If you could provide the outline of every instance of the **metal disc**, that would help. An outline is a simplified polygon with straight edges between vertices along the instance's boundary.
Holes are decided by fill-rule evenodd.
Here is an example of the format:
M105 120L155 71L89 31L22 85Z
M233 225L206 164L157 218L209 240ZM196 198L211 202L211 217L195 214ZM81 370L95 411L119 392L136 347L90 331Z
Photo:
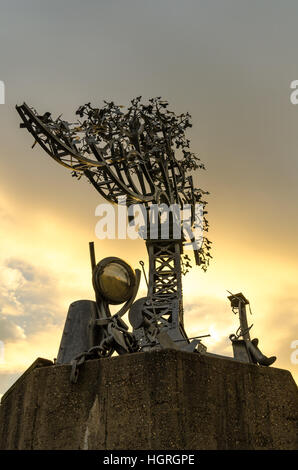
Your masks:
M139 328L143 325L144 319L142 312L144 307L145 302L148 301L146 297L138 299L136 302L134 302L130 309L129 314L129 321L135 330Z

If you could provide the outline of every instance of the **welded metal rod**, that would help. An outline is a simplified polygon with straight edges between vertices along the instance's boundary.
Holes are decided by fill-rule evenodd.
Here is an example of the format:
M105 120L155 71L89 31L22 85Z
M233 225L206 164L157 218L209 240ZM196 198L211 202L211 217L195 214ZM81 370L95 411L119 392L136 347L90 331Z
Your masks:
M95 255L94 242L89 242L89 246L90 256L92 272L92 274L96 266L96 260Z
M209 334L207 335L203 335L194 337L188 338L189 340L203 338L212 336ZM186 341L183 339L181 340L174 340L174 342Z

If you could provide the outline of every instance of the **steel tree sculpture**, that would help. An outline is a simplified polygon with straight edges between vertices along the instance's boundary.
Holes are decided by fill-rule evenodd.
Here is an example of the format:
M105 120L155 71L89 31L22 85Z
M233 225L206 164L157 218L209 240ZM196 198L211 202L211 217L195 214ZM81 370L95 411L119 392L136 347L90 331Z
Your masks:
M183 246L187 243L192 243L196 263L205 271L209 263L211 243L204 233L209 231L204 209L203 220L204 235L198 244L192 228L195 222L195 206L198 202L204 208L206 204L204 196L209 193L193 187L192 171L205 168L199 158L190 151L190 142L185 135L187 128L191 127L190 117L189 113L177 115L168 109L168 103L159 97L151 99L146 105L141 102L141 97L134 98L127 110L113 102L105 102L102 108L92 107L90 103L80 106L76 112L77 122L71 124L60 117L54 120L48 111L42 116L25 104L16 108L23 121L20 127L25 127L33 136L36 142L53 158L59 163L72 171L73 176L79 178L85 176L100 194L111 203L117 203L120 197L124 197L127 205L142 204L146 213L147 229L144 235L149 256L149 277L147 297L137 301L131 306L129 318L134 330L134 336L140 349L145 349L159 346L161 341L157 333L164 332L170 341L176 341L180 348L194 350L199 341L190 343L185 332L183 323L182 286L181 278L182 270L181 261L182 255L186 260L186 267L190 266L188 256L183 254ZM187 241L179 218L178 222L181 235L179 239L173 237L173 226L178 223L172 217L168 239L161 238L162 221L159 213L157 220L157 234L153 239L151 230L153 223L150 210L154 204L159 208L163 205L170 206L176 204L182 209L187 204L190 208L189 240Z

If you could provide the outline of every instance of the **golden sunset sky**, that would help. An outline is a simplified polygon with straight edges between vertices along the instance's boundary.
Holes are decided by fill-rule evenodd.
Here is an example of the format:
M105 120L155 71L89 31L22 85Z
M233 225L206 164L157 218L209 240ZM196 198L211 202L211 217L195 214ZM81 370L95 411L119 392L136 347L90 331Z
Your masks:
M297 381L298 375L292 343L297 340L298 294L298 222L297 214L298 132L298 107L290 102L290 83L298 78L297 52L298 34L297 26L298 4L294 1L184 0L120 1L34 0L2 1L0 20L0 79L6 83L6 102L0 106L0 147L1 169L0 202L0 340L4 345L4 353L0 360L0 394L4 393L22 372L38 357L53 359L57 354L68 306L74 300L94 297L91 282L88 242L94 240L98 260L107 256L120 256L137 269L140 260L148 261L143 240L95 240L95 208L102 200L87 181L77 181L37 146L31 150L33 140L25 129L20 129L15 105L26 102L42 113L48 111L72 121L79 105L89 102L101 106L105 98L125 106L134 97L142 95L144 101L151 97L162 96L177 114L188 111L192 116L193 127L189 133L192 151L198 154L208 169L194 175L196 185L211 192L208 201L209 238L213 241L212 262L206 274L196 266L183 279L185 323L188 335L211 334L204 342L210 352L233 355L228 336L236 331L239 322L229 306L227 289L235 293L241 291L250 301L253 315L247 320L253 325L251 335L259 338L260 349L268 356L277 355L276 367L289 369ZM145 284L143 279L139 296L145 295Z

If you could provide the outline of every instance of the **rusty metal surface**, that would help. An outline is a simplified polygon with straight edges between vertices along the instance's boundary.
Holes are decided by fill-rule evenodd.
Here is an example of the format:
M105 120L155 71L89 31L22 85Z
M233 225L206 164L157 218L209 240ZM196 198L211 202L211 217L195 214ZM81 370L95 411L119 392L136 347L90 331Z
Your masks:
M70 305L66 319L61 341L57 358L57 364L70 363L72 359L82 352L89 349L102 341L103 335L101 331L94 328L95 322L98 316L96 302L89 300L79 300Z

